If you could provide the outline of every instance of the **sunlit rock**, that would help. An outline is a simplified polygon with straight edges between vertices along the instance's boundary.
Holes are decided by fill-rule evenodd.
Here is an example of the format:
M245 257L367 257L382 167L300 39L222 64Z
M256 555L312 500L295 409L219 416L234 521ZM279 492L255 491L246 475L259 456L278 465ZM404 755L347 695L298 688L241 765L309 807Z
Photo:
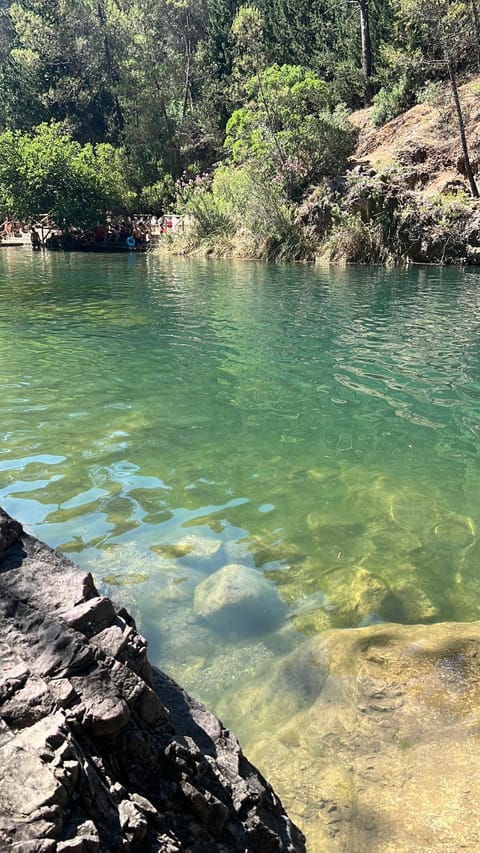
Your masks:
M399 605L399 617L398 621L410 623L425 623L437 621L441 618L441 609L419 585L418 579L415 575L407 576L403 579L400 579L395 588L395 596Z
M279 664L256 690L249 693L250 705L242 693L236 698L252 723L247 747L258 766L267 774L274 775L280 792L293 817L309 826L307 849L336 853L343 851L445 851L478 849L478 802L480 795L480 758L477 745L480 722L480 623L402 626L391 624L352 630L333 630L310 640ZM274 707L269 728L256 726L255 712L271 701Z
M381 575L364 567L354 567L334 573L328 580L326 602L324 606L328 613L331 627L358 627L377 623L383 621L394 621L402 623L428 622L439 618L441 614L438 606L419 585L418 578L412 565L408 563L386 571Z
M394 618L393 611L396 605L395 598L388 586L381 577L361 567L355 567L336 573L329 578L327 595L330 604L329 613L332 625L336 627L354 627L358 626L373 614L380 614L385 618Z
M151 550L168 560L173 559L180 559L186 563L197 563L200 561L211 561L218 553L222 544L219 540L191 535L187 537L179 542L170 544L166 543L152 546Z
M295 563L305 557L301 549L293 543L282 541L270 544L265 542L265 537L261 538L257 536L257 542L250 547L255 564L259 568L270 563L284 562Z

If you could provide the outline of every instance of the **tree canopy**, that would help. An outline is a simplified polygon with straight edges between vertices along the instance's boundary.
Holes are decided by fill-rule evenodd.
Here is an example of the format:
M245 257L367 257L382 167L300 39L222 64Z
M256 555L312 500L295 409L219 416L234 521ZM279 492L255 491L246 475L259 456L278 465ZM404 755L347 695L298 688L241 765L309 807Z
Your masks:
M242 5L238 0L157 0L153 4L130 0L0 0L0 128L14 139L29 138L31 147L46 132L33 129L54 123L99 168L101 145L115 148L115 163L122 162L122 205L126 196L159 212L174 201L174 183L184 172L193 177L230 158L236 164L267 156L273 172L296 160L297 177L290 168L292 191L299 192L319 176L340 167L351 144L351 131L345 121L345 110L359 107L374 94L378 118L383 121L414 101L416 92L433 73L417 60L419 55L444 56L452 23L461 19L469 48L455 51L456 71L479 62L478 1L438 0L431 4L418 0L267 0ZM419 6L438 9L432 26L413 10ZM8 184L0 189L3 205L8 201ZM435 69L435 75L448 77L447 70ZM338 150L332 157L334 135L338 140Z
M284 183L290 195L294 196L313 181L342 170L353 149L356 136L355 130L348 120L345 110L338 107L333 111L328 85L312 71L299 66L273 65L251 78L245 85L247 104L234 112L227 124L225 146L235 164L253 163L271 177Z
M0 134L0 205L9 216L29 220L40 214L47 214L59 227L67 228L73 225L82 226L90 225L112 208L120 209L128 203L128 191L124 182L118 154L112 146L106 143L82 145L70 137L59 124L44 124L35 128L31 134L8 130Z

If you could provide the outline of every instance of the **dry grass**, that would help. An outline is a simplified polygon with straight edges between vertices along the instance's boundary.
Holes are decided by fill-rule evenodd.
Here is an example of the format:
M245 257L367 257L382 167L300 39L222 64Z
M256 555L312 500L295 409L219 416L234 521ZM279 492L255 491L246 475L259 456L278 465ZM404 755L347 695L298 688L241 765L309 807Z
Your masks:
M405 164L413 150L423 148L426 154L422 169L428 176L421 191L427 195L439 192L451 181L466 181L462 169L462 151L450 89L446 84L442 101L438 107L420 103L378 129L371 124L372 108L356 111L351 115L351 119L360 132L359 142L353 160L381 172L386 169ZM474 171L480 171L480 77L476 75L460 86L459 93L465 116L466 130Z

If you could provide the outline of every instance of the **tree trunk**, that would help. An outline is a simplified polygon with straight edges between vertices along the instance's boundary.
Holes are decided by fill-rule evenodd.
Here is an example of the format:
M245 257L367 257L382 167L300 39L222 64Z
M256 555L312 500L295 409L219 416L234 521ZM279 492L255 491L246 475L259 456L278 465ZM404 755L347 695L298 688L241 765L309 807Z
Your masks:
M268 121L270 126L270 130L274 144L280 159L280 163L284 166L286 162L286 158L281 146L276 132L275 125L269 103L265 95L261 77L260 69L258 67L256 74L259 85L259 90L267 116Z
M98 18L103 31L104 43L104 52L106 64L108 80L112 88L117 81L117 75L114 69L113 64L106 24L106 18L103 0L98 2L97 11ZM115 108L115 112L117 129L120 134L123 131L125 123L122 109L120 105L119 99L117 94L112 92Z
M472 13L474 22L475 35L476 41L476 47L477 63L480 68L480 21L478 8L477 4L477 0L471 0Z
M458 126L460 134L463 153L465 166L465 172L469 182L471 191L472 197L478 198L479 194L471 166L466 138L464 121L458 91L454 63L452 59L448 57L447 62L452 92L455 104L457 115Z
M191 58L190 43L186 39L186 58L185 81L184 96L183 100L182 119L186 117L189 101L191 105L192 98L191 95Z
M365 80L365 92L364 94L365 106L370 105L373 93L372 80L373 69L372 50L369 23L368 0L358 0L360 11L361 41L362 59L362 68Z

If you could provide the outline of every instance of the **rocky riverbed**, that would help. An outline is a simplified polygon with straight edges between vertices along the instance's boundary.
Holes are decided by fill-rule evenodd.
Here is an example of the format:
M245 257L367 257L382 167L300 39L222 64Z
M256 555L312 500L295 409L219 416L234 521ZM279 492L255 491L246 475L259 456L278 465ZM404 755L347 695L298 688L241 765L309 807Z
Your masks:
M22 526L0 510L0 850L28 853L147 851L206 853L233 851L272 851L305 851L304 837L288 817L272 788L244 756L235 737L204 707L148 662L145 642L127 611L96 591L91 575L23 531Z
M479 622L426 625L383 624L356 629L330 630L305 642L275 667L259 689L237 693L236 700L248 719L249 740L241 740L251 759L272 779L291 817L306 829L308 850L314 853L476 853L480 848L480 829L477 807L480 796L480 626ZM238 719L238 734L243 736L242 720Z
M21 526L0 510L0 850L22 853L64 853L127 850L204 853L305 851L305 839L290 818L305 828L311 853L454 853L480 849L477 803L480 796L480 622L424 625L378 624L356 629L332 628L307 640L269 670L261 684L226 690L217 710L222 716L235 701L239 731L248 754L272 780L291 817L265 779L245 757L235 737L209 711L148 662L145 643L128 612L97 593L90 575L22 530ZM237 589L241 566L227 566L219 575L213 601L226 584ZM206 604L201 593L196 604L203 619Z

